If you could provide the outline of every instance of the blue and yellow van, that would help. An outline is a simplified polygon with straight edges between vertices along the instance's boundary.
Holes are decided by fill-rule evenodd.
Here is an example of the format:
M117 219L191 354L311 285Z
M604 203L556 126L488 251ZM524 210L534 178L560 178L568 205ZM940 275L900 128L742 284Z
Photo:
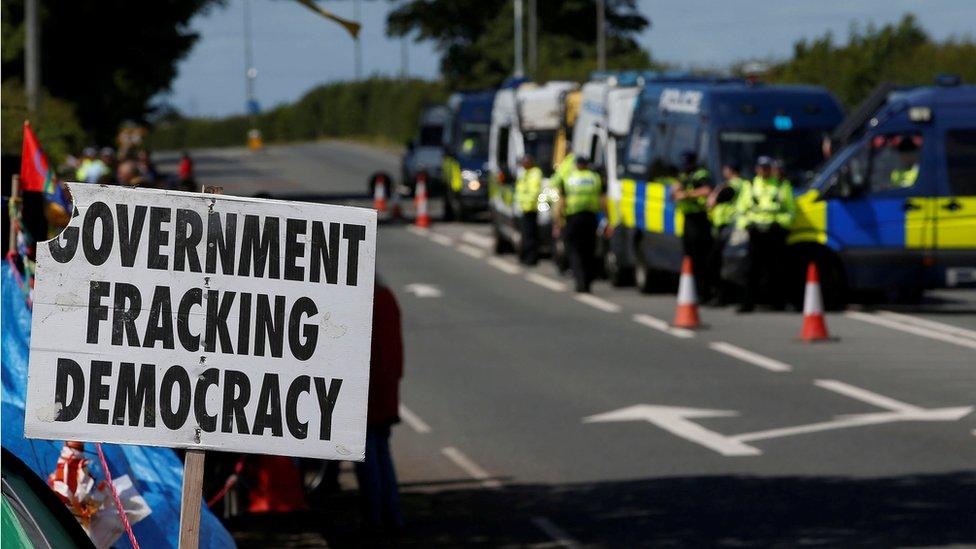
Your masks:
M488 206L488 146L492 107L495 95L494 91L454 93L447 103L451 115L445 127L444 156L442 163L442 180L445 185L445 217L465 220L472 214L486 210Z
M651 291L671 280L681 266L683 217L669 196L668 187L680 168L682 155L689 151L696 152L700 162L717 179L724 164L738 165L743 176L751 178L756 157L764 154L780 160L792 181L803 180L812 176L824 159L824 141L830 132L842 119L841 107L833 96L823 88L810 86L775 86L729 79L703 79L698 81L646 83L638 97L627 142L616 166L608 166L608 236L604 244L605 271L613 284L621 285L634 280L641 291Z

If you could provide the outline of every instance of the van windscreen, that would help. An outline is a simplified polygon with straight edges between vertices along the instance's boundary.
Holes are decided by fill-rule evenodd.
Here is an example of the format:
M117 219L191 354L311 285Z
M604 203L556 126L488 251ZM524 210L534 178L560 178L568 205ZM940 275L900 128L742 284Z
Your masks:
M805 182L824 159L822 143L825 134L820 130L812 129L786 131L750 129L746 130L726 130L719 133L719 158L722 165L731 165L739 167L743 176L749 178L754 176L756 158L764 155L783 162L785 172L795 184Z

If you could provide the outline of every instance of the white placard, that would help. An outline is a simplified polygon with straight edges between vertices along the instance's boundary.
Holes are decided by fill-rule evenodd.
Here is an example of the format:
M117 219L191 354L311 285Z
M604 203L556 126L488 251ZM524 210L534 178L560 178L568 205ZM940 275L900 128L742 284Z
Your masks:
M376 213L369 209L214 195L80 184L70 185L76 207L71 224L56 239L38 244L25 425L26 437L108 442L362 461L365 439L376 240Z

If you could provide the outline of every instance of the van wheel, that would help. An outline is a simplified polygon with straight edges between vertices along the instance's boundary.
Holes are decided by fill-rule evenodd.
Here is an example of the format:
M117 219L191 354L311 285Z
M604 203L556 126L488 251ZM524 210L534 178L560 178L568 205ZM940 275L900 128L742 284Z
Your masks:
M617 287L623 287L634 283L634 269L621 266L619 257L610 246L607 246L604 256L604 270L608 279L612 286Z

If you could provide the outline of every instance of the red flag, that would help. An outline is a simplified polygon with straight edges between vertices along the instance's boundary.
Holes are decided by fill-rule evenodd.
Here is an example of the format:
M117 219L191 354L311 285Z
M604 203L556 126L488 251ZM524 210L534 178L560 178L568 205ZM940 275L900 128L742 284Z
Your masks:
M53 182L47 159L28 121L25 121L22 155L20 174L21 187L23 191L45 192L49 184Z

